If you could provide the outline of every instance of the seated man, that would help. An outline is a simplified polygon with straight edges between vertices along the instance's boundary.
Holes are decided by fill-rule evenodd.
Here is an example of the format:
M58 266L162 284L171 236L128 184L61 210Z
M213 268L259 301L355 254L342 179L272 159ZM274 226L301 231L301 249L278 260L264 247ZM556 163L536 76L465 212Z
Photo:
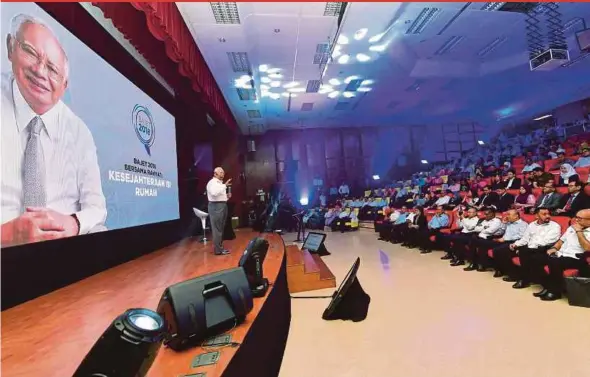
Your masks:
M519 289L524 288L529 286L531 282L540 280L538 264L542 264L541 271L546 262L547 256L546 251L558 241L561 234L561 229L558 223L551 220L551 215L549 210L545 208L537 209L536 220L528 225L526 230L521 239L511 244L506 248L502 247L495 250L494 258L500 266L501 270L509 274L503 280L509 282L517 281L512 288ZM521 268L518 270L511 260L515 256L519 256Z
M498 194L492 191L490 186L483 186L483 195L480 196L477 201L473 206L478 210L482 210L497 205L499 198Z
M477 271L482 272L486 271L490 263L488 253L488 249L496 249L502 246L506 246L522 238L528 224L521 219L519 211L512 209L507 212L502 221L505 227L505 231L503 236L499 238L484 239L480 238L474 241L473 245L475 250L473 264L477 266ZM503 274L500 267L495 266L495 272L494 277L502 277Z
M420 248L422 254L430 253L432 251L433 245L432 241L430 239L431 236L439 236L440 230L449 226L449 217L444 211L442 206L438 206L435 214L428 224L427 229L423 231L420 235L418 240Z
M501 220L496 217L496 213L494 209L490 208L485 210L484 215L484 220L477 224L473 232L477 234L477 238L484 239L490 239L493 237L501 236L504 232L504 228ZM454 250L455 258L451 266L456 266L463 265L467 255L467 250L471 251L476 238L474 237L469 239L469 242L458 245ZM472 263L463 270L467 271L471 271L477 268L473 262L476 258L472 256Z
M536 168L540 168L540 165L534 162L533 162L531 158L527 158L525 161L525 165L522 171L522 173L525 173L533 171Z
M340 210L337 206L336 208L330 208L324 216L325 220L324 221L325 226L331 226L335 219L339 216L340 212Z
M510 209L513 205L515 201L515 196L507 192L506 188L503 186L499 186L496 191L499 197L497 204L495 206L497 211L502 213L505 212Z
M568 184L568 195L563 197L559 206L554 212L557 215L572 217L579 211L581 210L590 208L590 199L587 194L583 190L584 183L577 181L570 181Z
M332 231L340 230L343 233L345 230L346 225L345 224L351 220L351 209L349 208L345 208L345 209L341 211L336 219L332 222L331 227Z
M532 181L533 187L538 188L544 187L548 182L550 182L554 183L555 179L553 174L544 171L541 167L538 167L533 170L533 177Z
M553 162L553 163L549 169L549 171L555 171L560 170L561 165L565 164L569 164L573 166L575 165L575 162L565 157L565 152L561 151L563 152L557 152L557 157L554 161L548 162L546 163L550 163Z
M586 167L590 166L590 148L586 147L585 146L582 150L582 156L578 159L574 165L574 168L579 168Z
M401 234L407 229L408 225L408 219L411 220L410 215L406 206L401 206L400 213L397 219L393 222L391 230L388 236L390 241L394 243L401 243Z
M441 243L446 253L441 259L446 260L454 259L453 246L464 243L460 240L468 240L472 238L471 235L475 234L475 229L480 221L477 212L474 208L470 208L465 212L458 212L457 227L459 228L453 233L445 235L441 234Z
M555 192L554 182L547 182L543 188L543 193L537 200L534 206L531 208L533 213L539 208L545 208L553 211L557 209L562 200L561 194Z
M415 248L418 244L418 239L422 231L426 230L428 225L427 222L423 207L418 206L413 209L413 213L407 218L408 226L406 230L401 232L399 236L402 241L403 239L402 246L411 248Z
M547 251L548 258L547 263L549 267L549 275L543 279L543 290L533 295L539 297L544 301L553 301L561 298L561 294L564 288L563 272L567 269L573 269L584 270L588 267L584 253L590 249L590 210L586 209L578 212L571 225L556 244ZM544 265L540 264L536 267L544 269Z
M389 236L393 225L400 216L401 212L397 210L393 210L390 215L383 219L382 224L375 223L375 231L379 233L379 237L378 240L389 240Z
M506 190L516 190L520 189L522 183L520 178L518 178L517 179L515 170L511 169L509 169L506 174L506 178L504 181L504 183Z

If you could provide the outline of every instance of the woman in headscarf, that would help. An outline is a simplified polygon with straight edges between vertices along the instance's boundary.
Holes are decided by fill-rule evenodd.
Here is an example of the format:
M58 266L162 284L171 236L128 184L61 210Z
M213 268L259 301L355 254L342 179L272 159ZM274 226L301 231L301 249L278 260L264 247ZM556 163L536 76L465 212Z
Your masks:
M521 210L534 206L536 199L532 192L531 186L527 185L523 185L519 190L519 195L516 196L515 201L515 208Z
M562 187L567 186L570 181L578 181L579 177L577 173L571 164L566 163L561 165L560 170L560 176L559 180L558 187Z

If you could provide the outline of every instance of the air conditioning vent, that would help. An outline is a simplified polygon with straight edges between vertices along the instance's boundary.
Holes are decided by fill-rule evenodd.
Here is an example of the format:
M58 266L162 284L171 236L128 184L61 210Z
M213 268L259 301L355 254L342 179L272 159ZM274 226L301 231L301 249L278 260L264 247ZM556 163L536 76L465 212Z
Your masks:
M325 8L324 12L324 16L326 16L335 17L339 15L344 4L343 2L327 2Z
M240 24L240 19L238 10L236 2L211 2L210 4L215 19L217 24Z
M261 114L259 110L247 110L248 117L251 119L261 118Z
M314 55L313 64L319 64L317 65L325 64L327 63L330 57L329 53L317 53Z
M339 102L335 105L334 109L337 110L343 110L347 109L350 103L348 102Z
M306 89L306 93L316 93L319 91L320 85L320 80L308 80Z
M313 108L314 103L303 103L301 107L301 111L311 111Z
M421 11L417 17L412 23L406 32L406 34L421 34L432 21L436 19L436 17L443 11L439 8L432 8L426 7Z
M435 53L435 55L443 55L449 52L462 42L465 38L462 36L451 36Z
M484 47L478 52L478 57L482 58L488 55L496 49L505 42L506 42L507 38L507 37L503 36L495 39L490 43Z
M243 72L247 73L251 72L251 67L248 56L247 52L226 52L231 65L234 72Z
M256 92L254 89L250 89L236 88L237 92L240 99L240 100L245 101L252 101L257 99Z

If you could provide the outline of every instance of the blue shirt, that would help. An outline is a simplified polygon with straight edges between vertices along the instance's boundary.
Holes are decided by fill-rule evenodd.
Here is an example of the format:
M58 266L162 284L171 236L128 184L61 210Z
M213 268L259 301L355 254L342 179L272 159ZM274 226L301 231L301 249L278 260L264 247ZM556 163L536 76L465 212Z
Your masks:
M524 221L520 219L513 223L508 223L503 238L506 241L515 241L519 239L523 236L526 229L529 224Z
M449 219L447 214L443 213L443 214L439 216L435 215L430 221L428 225L432 229L438 229L446 227L449 223Z
M404 224L406 222L408 215L408 213L400 213L399 217L398 217L394 223L395 225Z
M590 166L590 157L580 157L576 163L575 163L574 167L585 167Z

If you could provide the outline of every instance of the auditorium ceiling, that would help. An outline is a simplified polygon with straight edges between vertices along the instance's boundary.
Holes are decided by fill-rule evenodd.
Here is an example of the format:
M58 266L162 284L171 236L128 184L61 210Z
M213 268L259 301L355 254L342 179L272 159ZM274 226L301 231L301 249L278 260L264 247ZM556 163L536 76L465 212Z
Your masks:
M177 3L184 18L243 132L253 134L275 129L432 124L471 121L490 126L532 118L563 104L590 96L590 59L580 52L574 33L590 24L590 3L558 3L563 32L566 38L572 64L545 71L530 71L526 28L526 14L496 10L499 3L347 3L342 9L340 3L271 3ZM539 9L541 35L546 35L546 11Z

